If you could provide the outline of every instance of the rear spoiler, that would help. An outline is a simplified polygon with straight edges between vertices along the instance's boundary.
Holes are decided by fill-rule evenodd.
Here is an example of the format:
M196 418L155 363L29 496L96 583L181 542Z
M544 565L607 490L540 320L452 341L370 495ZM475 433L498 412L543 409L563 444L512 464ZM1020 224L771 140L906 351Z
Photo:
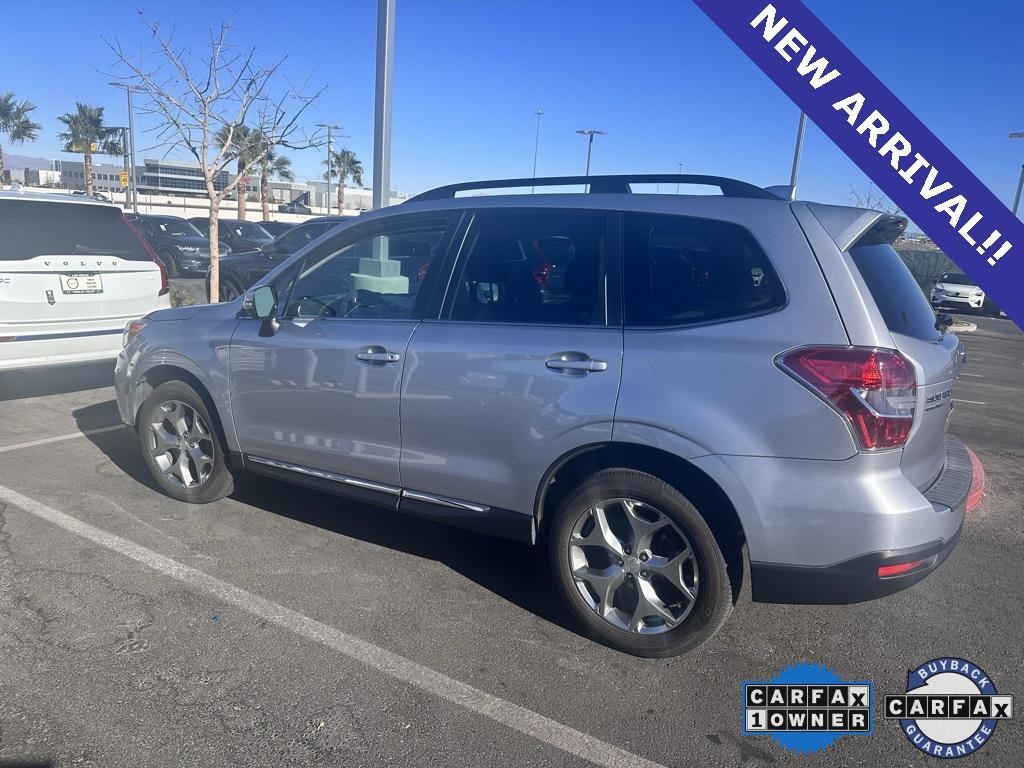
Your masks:
M844 252L857 245L892 244L903 234L909 221L904 217L867 209L812 203L808 203L807 207L834 241L840 250Z

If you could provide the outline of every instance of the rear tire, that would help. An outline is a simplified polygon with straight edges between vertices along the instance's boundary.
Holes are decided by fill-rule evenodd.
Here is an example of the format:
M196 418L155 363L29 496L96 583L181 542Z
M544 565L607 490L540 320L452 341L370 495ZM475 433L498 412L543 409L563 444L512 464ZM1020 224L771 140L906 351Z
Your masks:
M172 254L165 250L160 252L159 255L161 259L164 263L166 268L168 278L176 278L181 275L181 271L173 254Z
M228 463L224 441L202 397L184 381L173 380L160 385L150 393L139 412L137 427L143 459L157 485L169 496L188 503L203 504L223 498L234 490L234 478Z
M219 288L219 298L220 302L232 301L244 292L237 282L230 278L221 277Z
M704 518L682 492L648 473L627 469L605 469L580 485L556 511L549 533L549 560L555 582L565 604L590 637L615 649L638 656L665 657L681 654L703 644L723 625L732 609L732 588L723 551Z

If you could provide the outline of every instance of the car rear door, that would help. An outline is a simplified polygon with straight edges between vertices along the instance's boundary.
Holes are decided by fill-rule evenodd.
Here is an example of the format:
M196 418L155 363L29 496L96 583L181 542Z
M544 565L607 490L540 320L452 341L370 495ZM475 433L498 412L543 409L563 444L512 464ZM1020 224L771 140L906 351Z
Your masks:
M914 428L903 450L901 470L920 489L928 488L943 469L946 457L945 437L953 402L952 398L954 381L962 364L963 357L960 342L954 334L936 330L935 316L921 289L893 247L889 243L857 244L849 250L850 255L873 298L890 332L896 348L914 364L918 390Z
M167 301L159 298L167 293L159 267L142 241L115 207L98 204L7 199L0 200L0 337L58 337L102 331L120 332L128 320L142 316Z
M581 445L610 440L621 367L622 331L619 312L617 219L597 210L523 209L476 212L468 228L444 298L434 316L417 327L408 350L402 396L402 509L428 515L456 508L469 515L482 515L495 509L530 514L542 475L561 455Z

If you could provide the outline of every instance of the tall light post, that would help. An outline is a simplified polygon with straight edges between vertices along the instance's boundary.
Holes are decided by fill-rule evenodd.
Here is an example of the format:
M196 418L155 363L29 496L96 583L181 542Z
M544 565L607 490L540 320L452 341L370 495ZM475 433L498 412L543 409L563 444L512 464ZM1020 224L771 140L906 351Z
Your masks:
M375 100L374 131L374 158L372 208L377 209L388 205L390 201L391 120L392 87L394 60L395 0L378 0Z
M541 118L543 114L543 109L537 109L535 113L536 117L535 148L534 149L533 166L532 177L536 179L537 171L537 167L539 143L539 135ZM533 193L535 188L531 186L531 193Z
M1022 188L1024 188L1024 163L1022 165L1012 209L1014 215L1017 216L1019 203L1021 198ZM1010 139L1019 139L1024 138L1024 132L1016 132L1008 134Z
M790 181L790 200L795 200L796 194L796 188L799 170L803 149L807 118L806 113L801 112L799 121Z
M129 182L131 192L133 213L138 213L135 146L135 137L133 123L133 114L132 93L145 91L140 86L118 82L110 82L109 85L119 88L123 88L126 92L127 96L128 126L128 137L130 164Z
M327 136L326 167L327 165L326 178L325 207L327 215L330 215L331 199L330 193L331 185L332 157L332 131L335 129L340 129L340 126L329 124L316 124L316 126L327 130Z
M681 176L682 173L683 165L682 161L677 163L678 168L678 172ZM680 185L677 181L675 193L678 195L680 191Z
M578 134L588 136L588 145L586 167L585 175L589 176L594 135L608 135L605 131L593 129L582 129L575 132Z
M131 190L129 164L128 129L126 126L110 126L110 130L119 130L122 135L122 156L124 173L128 178L128 183L125 187L125 209L129 208L131 204Z

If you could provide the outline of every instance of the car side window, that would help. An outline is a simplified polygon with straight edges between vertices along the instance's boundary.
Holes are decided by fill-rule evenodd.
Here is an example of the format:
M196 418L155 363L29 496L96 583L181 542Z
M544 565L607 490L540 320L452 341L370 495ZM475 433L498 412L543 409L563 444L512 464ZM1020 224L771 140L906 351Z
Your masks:
M296 318L340 318L407 319L422 316L421 291L446 239L448 216L393 226L353 240L350 232L338 238L343 244L318 248L303 261L291 290L285 316Z
M770 311L785 305L785 294L780 281L762 248L746 229L728 222L683 216L627 213L624 219L623 239L625 318L626 326L641 327L674 326L715 321Z
M316 222L297 226L283 234L277 241L277 248L282 252L293 253L319 237L329 228L330 224Z
M449 306L444 316L455 321L525 324L602 325L607 322L604 277L607 266L607 220L603 214L575 213L540 213L532 211L479 213L475 218L449 291Z

